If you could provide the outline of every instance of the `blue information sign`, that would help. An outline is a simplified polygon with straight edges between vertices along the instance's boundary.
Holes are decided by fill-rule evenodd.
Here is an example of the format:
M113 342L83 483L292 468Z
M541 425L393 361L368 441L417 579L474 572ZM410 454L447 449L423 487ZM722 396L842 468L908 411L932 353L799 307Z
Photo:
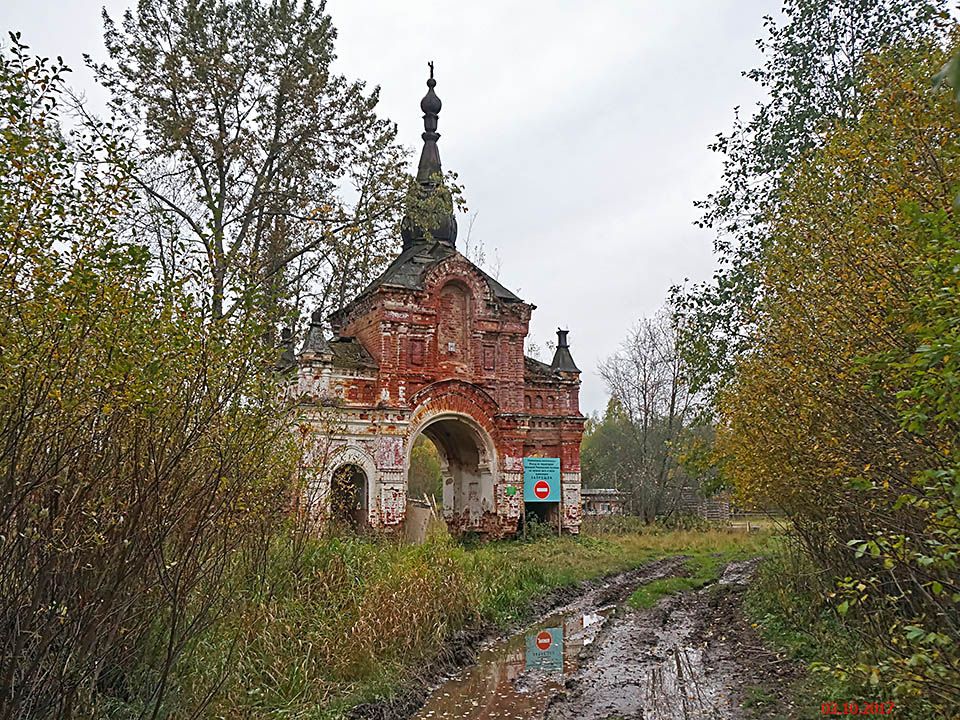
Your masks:
M523 459L524 475L524 502L560 502L560 458L552 458L528 457Z

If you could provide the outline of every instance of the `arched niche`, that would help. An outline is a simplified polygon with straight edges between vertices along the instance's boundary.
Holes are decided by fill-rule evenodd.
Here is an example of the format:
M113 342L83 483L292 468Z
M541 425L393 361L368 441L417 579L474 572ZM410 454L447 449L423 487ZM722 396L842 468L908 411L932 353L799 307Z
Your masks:
M438 294L437 307L438 316L437 331L437 351L439 364L454 370L467 368L470 361L470 341L472 326L472 293L464 283L458 280L450 280L441 287Z
M345 463L335 467L331 474L329 501L330 518L336 524L356 529L360 529L367 526L369 521L369 487L370 481L363 467L354 463Z
M334 451L327 461L320 493L312 493L314 507L333 520L340 520L352 527L361 528L370 525L377 510L378 475L374 459L362 448L352 445L345 445Z

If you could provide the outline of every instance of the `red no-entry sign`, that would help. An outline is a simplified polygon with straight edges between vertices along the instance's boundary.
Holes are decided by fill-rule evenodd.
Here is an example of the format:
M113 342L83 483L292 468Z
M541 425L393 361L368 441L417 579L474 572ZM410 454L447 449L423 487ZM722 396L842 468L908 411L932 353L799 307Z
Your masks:
M538 499L545 500L549 496L550 492L550 486L548 482L541 480L536 482L534 486L534 493Z
M538 649L542 651L545 651L549 649L552 643L552 634L545 630L539 633L536 638L535 643Z

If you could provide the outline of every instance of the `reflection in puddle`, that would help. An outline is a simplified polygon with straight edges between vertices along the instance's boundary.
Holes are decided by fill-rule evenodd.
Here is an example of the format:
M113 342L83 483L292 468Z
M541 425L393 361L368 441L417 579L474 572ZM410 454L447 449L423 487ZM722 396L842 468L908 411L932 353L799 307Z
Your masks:
M652 720L682 720L705 717L723 717L721 699L705 680L702 653L700 649L684 645L667 645L666 658L648 669L649 683L641 689L640 706Z
M481 651L475 664L445 682L434 691L415 718L474 720L497 718L516 720L541 716L551 698L563 685L565 676L576 670L578 658L584 647L592 643L606 618L613 612L613 606L596 612L554 615L527 631L493 644Z

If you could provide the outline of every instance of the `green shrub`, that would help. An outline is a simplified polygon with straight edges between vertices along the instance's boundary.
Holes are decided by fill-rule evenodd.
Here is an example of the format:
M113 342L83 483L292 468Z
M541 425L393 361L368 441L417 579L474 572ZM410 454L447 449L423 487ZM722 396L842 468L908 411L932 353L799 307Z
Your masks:
M797 543L787 540L777 544L771 556L764 561L745 597L744 611L767 643L785 651L789 657L804 663L809 671L792 689L802 718L820 718L820 703L828 701L874 702L880 700L897 702L897 717L919 720L945 716L926 701L911 693L903 693L895 681L876 676L872 683L869 674L850 670L860 667L876 667L877 660L884 652L867 620L856 613L839 614L836 609L836 594L829 574L818 568Z

